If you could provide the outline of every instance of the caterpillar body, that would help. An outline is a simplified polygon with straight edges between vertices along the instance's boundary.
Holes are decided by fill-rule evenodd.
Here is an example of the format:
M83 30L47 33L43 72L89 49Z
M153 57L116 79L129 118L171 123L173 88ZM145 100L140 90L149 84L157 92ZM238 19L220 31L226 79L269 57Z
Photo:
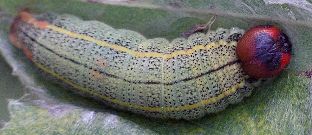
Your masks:
M133 31L122 29L115 29L103 23L96 21L84 21L74 16L68 15L51 15L43 14L35 17L28 12L22 11L12 24L9 38L16 47L22 48L26 56L38 67L45 72L74 87L79 93L83 93L102 101L106 104L116 108L142 114L149 117L183 119L193 119L201 117L208 113L213 113L224 109L227 105L239 102L244 97L248 96L254 88L249 76L243 71L242 63L237 56L236 48L238 39L244 34L244 30L238 28L224 29L220 28L215 31L209 31L206 33L194 33L188 38L177 38L170 42L166 39L162 38L147 39L139 33Z

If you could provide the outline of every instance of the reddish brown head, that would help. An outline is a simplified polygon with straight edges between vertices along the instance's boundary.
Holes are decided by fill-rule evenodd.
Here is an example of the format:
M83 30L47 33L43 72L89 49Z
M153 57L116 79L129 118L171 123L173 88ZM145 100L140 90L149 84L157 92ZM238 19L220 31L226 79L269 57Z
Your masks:
M238 42L238 45L236 51L239 59L241 60L243 69L245 73L254 78L268 78L273 77L279 75L282 70L289 64L291 57L291 51L292 46L286 34L283 33L278 27L270 25L266 25L262 26L257 26L250 29L246 32Z

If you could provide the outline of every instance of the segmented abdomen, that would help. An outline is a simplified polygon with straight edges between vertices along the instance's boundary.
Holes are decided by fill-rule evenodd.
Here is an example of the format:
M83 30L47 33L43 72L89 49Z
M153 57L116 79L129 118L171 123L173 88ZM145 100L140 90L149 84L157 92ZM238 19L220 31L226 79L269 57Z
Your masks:
M187 39L183 38L177 38L170 42L163 38L146 39L145 37L133 31L120 29L115 29L103 23L95 21L83 21L76 17L68 15L61 15L45 17L37 16L40 21L31 17L21 17L16 23L16 37L31 54L31 60L41 69L68 84L76 88L75 90L92 96L103 101L105 103L114 107L153 117L184 119L192 119L200 117L207 113L212 113L223 109L229 104L238 102L244 97L250 94L252 87L245 81L247 77L243 72L237 59L235 52L237 38L243 34L243 30L237 28L227 29L218 29L215 31L210 31L206 34L200 33L196 33L192 35Z

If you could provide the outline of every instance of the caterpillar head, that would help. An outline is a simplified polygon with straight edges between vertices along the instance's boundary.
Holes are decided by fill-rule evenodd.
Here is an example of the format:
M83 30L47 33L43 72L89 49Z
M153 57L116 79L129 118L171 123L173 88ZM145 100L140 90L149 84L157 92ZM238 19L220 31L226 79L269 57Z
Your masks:
M291 57L292 46L286 34L282 32L282 30L275 26L269 25L264 25L262 26L257 26L250 29L246 32L238 42L238 45L236 51L238 57L242 63L242 66L245 73L252 77L257 79L260 78L270 78L279 75L284 68L289 64Z

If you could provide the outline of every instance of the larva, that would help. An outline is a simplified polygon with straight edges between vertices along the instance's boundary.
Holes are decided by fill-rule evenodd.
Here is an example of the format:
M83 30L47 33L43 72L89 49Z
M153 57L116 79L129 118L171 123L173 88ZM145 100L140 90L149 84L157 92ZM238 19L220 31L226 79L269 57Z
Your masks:
M151 117L181 119L192 119L199 118L208 113L212 113L222 110L229 104L237 103L250 94L254 88L251 81L263 77L271 77L278 74L289 62L289 58L284 55L288 53L278 47L280 54L273 62L275 66L270 70L279 70L270 75L266 73L266 65L272 62L262 54L257 54L254 58L253 53L243 52L248 49L245 44L253 44L257 46L259 42L253 43L250 39L256 32L247 32L246 40L240 40L242 45L236 49L238 41L244 33L244 30L238 28L224 29L220 28L215 31L210 31L206 33L194 33L188 38L177 38L170 42L163 38L148 39L136 32L123 29L115 29L103 23L96 21L85 21L70 15L39 15L35 17L28 12L22 11L12 24L9 38L15 46L22 49L27 57L39 68L45 72L74 87L79 93L83 93L102 101L110 106ZM249 66L255 63L260 67L264 66L263 71L258 71L265 74L251 74L257 72L241 66ZM272 32L261 29L263 34ZM248 76L243 69L248 69ZM274 26L267 26L264 28L269 29ZM241 52L248 55L237 54L241 59L236 54ZM278 28L273 34L280 32ZM248 47L252 49L262 47ZM272 34L268 36L280 36ZM288 40L283 42L290 44ZM263 63L262 58L266 58ZM285 47L290 48L290 45Z

